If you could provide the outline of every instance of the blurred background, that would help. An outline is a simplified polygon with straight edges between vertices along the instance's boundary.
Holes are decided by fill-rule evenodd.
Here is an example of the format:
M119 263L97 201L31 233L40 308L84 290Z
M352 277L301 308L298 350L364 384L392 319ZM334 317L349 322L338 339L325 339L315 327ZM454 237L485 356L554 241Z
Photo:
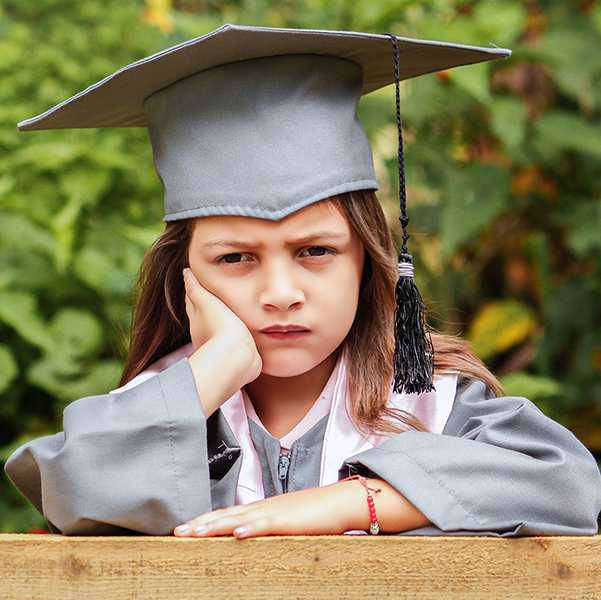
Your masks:
M0 0L0 463L27 440L61 430L62 409L74 399L114 389L120 376L131 312L131 291L144 250L162 230L162 189L154 170L146 128L17 133L16 123L44 111L135 60L228 23L266 26L353 30L513 49L510 59L431 74L402 84L411 240L410 247L416 258L418 283L430 309L429 321L434 328L465 336L501 380L509 394L528 396L547 414L568 427L600 458L601 446L601 3L591 0L483 0L479 1L429 0ZM397 235L397 178L394 85L364 97L358 111L372 141L381 199ZM0 478L0 532L37 531L45 523L4 477Z

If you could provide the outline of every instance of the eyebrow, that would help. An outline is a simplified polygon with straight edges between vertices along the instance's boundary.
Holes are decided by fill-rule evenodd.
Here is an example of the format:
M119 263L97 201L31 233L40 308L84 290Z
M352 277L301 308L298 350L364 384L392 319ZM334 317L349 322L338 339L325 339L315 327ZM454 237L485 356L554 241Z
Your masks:
M255 249L259 248L264 244L247 241L219 239L202 244L201 248L210 249L216 247L225 247L236 248ZM320 231L303 237L291 240L285 244L288 245L300 245L312 242L321 239L343 239L348 237L347 234L331 231Z

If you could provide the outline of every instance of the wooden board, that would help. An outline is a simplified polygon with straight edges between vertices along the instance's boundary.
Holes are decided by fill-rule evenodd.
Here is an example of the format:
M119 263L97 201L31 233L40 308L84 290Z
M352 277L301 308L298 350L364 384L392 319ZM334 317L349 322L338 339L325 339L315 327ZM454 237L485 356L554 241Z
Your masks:
M199 539L178 539L170 537L66 537L55 535L0 535L0 599L5 600L56 600L203 599L287 600L306 599L430 599L458 600L487 599L518 600L601 599L601 537L535 537L529 538L358 536L271 537L245 540L229 538Z

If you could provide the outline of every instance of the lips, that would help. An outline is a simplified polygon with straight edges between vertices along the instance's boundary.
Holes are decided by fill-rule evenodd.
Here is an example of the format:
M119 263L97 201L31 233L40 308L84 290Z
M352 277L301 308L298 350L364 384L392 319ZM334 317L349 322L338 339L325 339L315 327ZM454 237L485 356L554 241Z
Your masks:
M276 325L265 328L260 331L263 333L280 333L303 332L309 332L310 330L309 328L299 325L294 325Z

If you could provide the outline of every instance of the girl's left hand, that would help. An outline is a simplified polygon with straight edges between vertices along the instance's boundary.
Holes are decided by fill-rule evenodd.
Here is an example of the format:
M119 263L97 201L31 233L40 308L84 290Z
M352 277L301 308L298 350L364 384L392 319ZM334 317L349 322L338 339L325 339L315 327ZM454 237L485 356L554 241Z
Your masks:
M238 539L270 535L336 535L352 529L369 526L369 515L363 487L356 480L282 494L249 504L236 506L207 513L181 526L175 528L174 535L180 537L205 537L233 535Z

